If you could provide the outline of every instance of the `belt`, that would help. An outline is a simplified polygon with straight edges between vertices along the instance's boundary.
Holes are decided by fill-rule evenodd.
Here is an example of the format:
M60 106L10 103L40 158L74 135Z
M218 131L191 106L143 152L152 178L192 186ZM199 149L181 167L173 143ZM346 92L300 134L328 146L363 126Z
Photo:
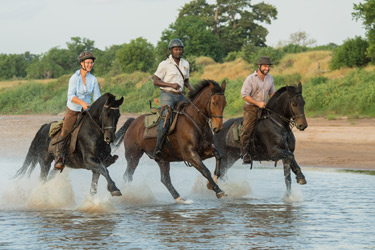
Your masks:
M161 90L164 92L171 93L177 95L181 95L181 92L177 92L166 90Z

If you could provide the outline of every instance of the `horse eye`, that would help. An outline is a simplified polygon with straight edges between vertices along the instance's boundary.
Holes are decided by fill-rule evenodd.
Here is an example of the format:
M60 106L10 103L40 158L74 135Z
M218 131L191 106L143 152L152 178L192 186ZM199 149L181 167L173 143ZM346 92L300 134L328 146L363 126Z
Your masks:
M292 104L295 108L297 105L297 103L292 103Z
M212 105L214 105L215 107L216 104L213 100Z

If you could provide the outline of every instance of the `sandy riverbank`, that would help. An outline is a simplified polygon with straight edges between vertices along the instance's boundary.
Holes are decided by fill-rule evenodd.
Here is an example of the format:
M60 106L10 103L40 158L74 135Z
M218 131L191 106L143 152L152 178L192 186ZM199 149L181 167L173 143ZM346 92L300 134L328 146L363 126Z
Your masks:
M308 128L304 131L299 131L294 128L294 131L297 142L295 154L297 160L301 166L331 167L355 169L370 169L375 170L375 119L370 119L348 120L344 119L336 120L328 120L320 118L308 118ZM25 157L29 146L35 134L42 124L60 119L64 116L36 115L2 115L0 118L0 157ZM120 119L119 126L123 124L127 118L136 116L131 114L123 114Z

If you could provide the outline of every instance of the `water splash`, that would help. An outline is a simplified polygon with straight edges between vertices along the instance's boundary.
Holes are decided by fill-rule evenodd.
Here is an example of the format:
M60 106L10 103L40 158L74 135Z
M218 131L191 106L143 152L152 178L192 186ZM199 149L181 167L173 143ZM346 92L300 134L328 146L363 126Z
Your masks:
M66 209L71 208L75 206L75 200L72 186L69 179L67 170L62 173L57 175L52 179L44 183L39 183L32 193L28 201L28 207L34 209L40 210L41 209Z
M153 193L150 188L150 187L144 184L140 185L136 184L125 184L121 189L122 194L123 194L121 198L120 196L120 201L121 203L132 204L145 204L154 202L156 200Z
M110 199L112 199L109 197L104 199L102 198L97 197L93 197L90 195L88 195L81 205L77 208L77 210L82 212L89 213L108 213L113 212L116 210L113 204Z

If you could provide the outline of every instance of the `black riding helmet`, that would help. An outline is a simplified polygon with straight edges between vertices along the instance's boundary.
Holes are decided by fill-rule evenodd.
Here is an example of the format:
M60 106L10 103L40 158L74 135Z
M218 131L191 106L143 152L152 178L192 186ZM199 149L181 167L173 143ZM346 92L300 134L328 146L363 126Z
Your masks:
M172 39L169 43L169 44L168 48L171 49L174 47L184 47L184 46L181 40L179 39Z
M88 51L84 51L82 52L81 52L78 59L79 59L79 63L80 63L85 60L88 59L92 59L94 62L95 60L96 59L92 53L93 52Z

